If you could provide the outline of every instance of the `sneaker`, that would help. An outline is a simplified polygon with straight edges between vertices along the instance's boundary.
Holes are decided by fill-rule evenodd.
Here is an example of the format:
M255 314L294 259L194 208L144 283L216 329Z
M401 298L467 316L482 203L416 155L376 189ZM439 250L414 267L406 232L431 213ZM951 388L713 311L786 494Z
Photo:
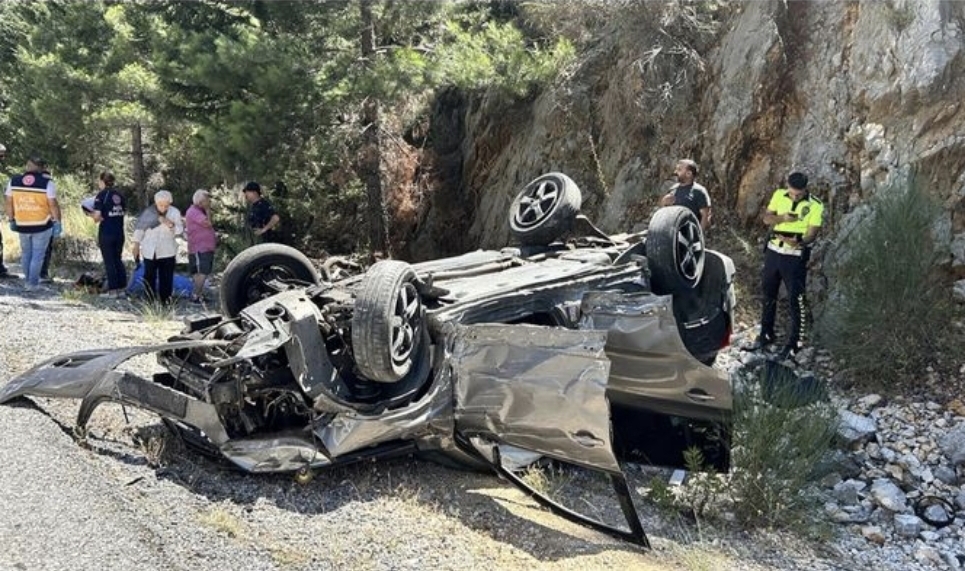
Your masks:
M764 350L768 347L773 344L775 340L774 340L773 336L763 334L759 335L756 341L742 348L746 351L759 351Z
M40 279L40 283L43 284L52 284L54 280L48 276L41 276Z
M1 270L0 271L0 279L16 279L17 276L16 276L12 274L5 268Z

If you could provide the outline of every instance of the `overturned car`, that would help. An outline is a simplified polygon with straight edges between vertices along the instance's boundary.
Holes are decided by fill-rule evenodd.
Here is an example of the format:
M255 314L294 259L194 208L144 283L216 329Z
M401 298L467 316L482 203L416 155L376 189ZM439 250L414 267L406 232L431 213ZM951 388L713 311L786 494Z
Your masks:
M226 268L221 285L222 314L190 317L182 334L155 346L84 351L52 358L9 382L0 392L0 403L28 395L82 399L77 424L81 432L99 403L111 400L155 412L190 445L251 472L310 472L334 464L415 452L469 466L491 466L521 486L522 482L501 461L506 450L523 450L605 473L611 477L631 529L625 533L569 512L564 515L646 545L618 460L653 442L672 442L679 456L695 426L713 427L723 443L718 465L725 468L732 395L728 378L709 366L730 338L734 301L732 260L705 247L698 219L685 207L658 209L645 232L608 236L579 214L581 195L575 183L560 172L539 176L519 193L510 208L510 226L518 246L413 264L392 260L379 261L362 273L339 279L292 248L269 243L244 250ZM155 353L164 370L147 379L126 371L120 365L144 353Z

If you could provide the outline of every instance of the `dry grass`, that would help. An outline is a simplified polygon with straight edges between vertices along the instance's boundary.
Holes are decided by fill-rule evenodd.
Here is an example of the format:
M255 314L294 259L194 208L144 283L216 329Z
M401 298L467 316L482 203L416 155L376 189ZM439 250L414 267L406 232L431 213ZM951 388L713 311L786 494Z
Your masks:
M21 253L19 239L19 235L9 230L9 228L4 228L2 234L3 240L3 263L10 263L15 260L19 260Z
M672 556L680 565L679 569L690 571L716 571L722 569L734 569L734 560L719 552L721 550L710 545L700 544L681 545L677 544L671 550Z
M224 508L216 505L214 505L202 512L198 516L198 520L203 524L217 531L225 534L233 538L237 538L242 537L245 533L245 524L237 517Z

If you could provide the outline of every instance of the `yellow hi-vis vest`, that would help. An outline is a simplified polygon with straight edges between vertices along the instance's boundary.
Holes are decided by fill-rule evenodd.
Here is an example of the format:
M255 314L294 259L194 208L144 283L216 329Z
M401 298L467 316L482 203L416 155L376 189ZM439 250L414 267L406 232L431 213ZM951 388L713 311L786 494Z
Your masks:
M781 188L774 192L767 207L767 211L771 211L779 215L793 213L797 215L797 220L776 224L773 228L774 237L769 242L775 246L784 248L788 246L781 240L782 236L794 235L799 238L803 237L810 226L821 227L823 220L823 202L807 192L796 204L791 197L787 189Z

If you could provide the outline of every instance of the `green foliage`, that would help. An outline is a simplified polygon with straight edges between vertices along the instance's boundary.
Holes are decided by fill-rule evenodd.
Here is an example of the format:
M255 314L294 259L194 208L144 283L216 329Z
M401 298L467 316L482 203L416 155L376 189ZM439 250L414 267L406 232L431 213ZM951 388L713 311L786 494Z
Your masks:
M83 198L94 195L95 191L89 183L74 175L66 175L62 177L55 176L58 192L58 199L61 209L65 236L77 238L89 243L90 248L96 251L97 224L85 214L79 205Z
M823 343L845 362L855 378L876 391L900 387L902 382L916 378L925 367L934 363L945 350L939 335L947 326L952 304L943 280L939 277L936 265L942 255L933 235L938 205L912 182L882 190L871 200L867 214L850 233L843 232L839 243L831 245L834 267L828 301L817 325Z
M837 415L830 403L818 399L820 395L805 393L796 383L800 382L790 370L779 369L766 381L766 367L741 371L736 381L732 466L729 474L719 474L708 470L700 449L689 449L683 454L688 475L681 486L671 486L659 478L651 481L648 498L663 510L684 512L699 524L702 519L716 518L727 512L745 527L777 528L790 529L806 534L820 531L821 523L815 514L819 512L820 502L814 483L823 475L820 466L829 453L837 422Z
M823 460L828 456L838 421L837 414L830 402L816 399L817 395L803 393L799 381L790 370L776 369L768 380L767 367L762 367L738 379L734 407L735 431L733 445L733 466L728 488L733 496L733 512L739 522L753 527L774 527L806 531L815 525L821 502L816 493L814 483L824 475L820 470Z
M405 143L400 133L413 124L427 122L434 92L446 88L497 92L509 98L529 97L574 59L575 48L565 35L526 19L525 10L510 3L372 1L373 54L362 57L362 5L355 1L256 2L235 0L133 2L52 0L45 2L0 2L0 140L8 147L11 165L20 164L29 153L42 153L56 173L74 173L91 180L104 167L114 171L122 188L143 185L130 194L132 209L140 208L141 190L147 195L162 187L173 191L178 204L185 204L195 188L238 189L245 180L257 180L269 188L280 180L290 191L284 196L271 196L283 214L293 245L337 252L366 246L360 232L366 197L357 173L364 134L371 131L362 111L367 102L378 101L380 141ZM402 154L418 160L421 149L407 149ZM231 224L230 236L243 233L243 225ZM144 173L131 157L143 157ZM135 145L135 133L140 135L140 153Z
M451 21L446 27L445 44L432 55L431 61L432 65L425 68L429 83L434 86L451 85L465 89L495 88L517 97L525 97L536 87L543 85L555 78L559 71L575 58L575 49L572 43L562 37L542 45L538 43L528 44L521 31L512 23L505 24L488 22L484 25L470 26ZM404 54L405 58L413 58L411 54Z

